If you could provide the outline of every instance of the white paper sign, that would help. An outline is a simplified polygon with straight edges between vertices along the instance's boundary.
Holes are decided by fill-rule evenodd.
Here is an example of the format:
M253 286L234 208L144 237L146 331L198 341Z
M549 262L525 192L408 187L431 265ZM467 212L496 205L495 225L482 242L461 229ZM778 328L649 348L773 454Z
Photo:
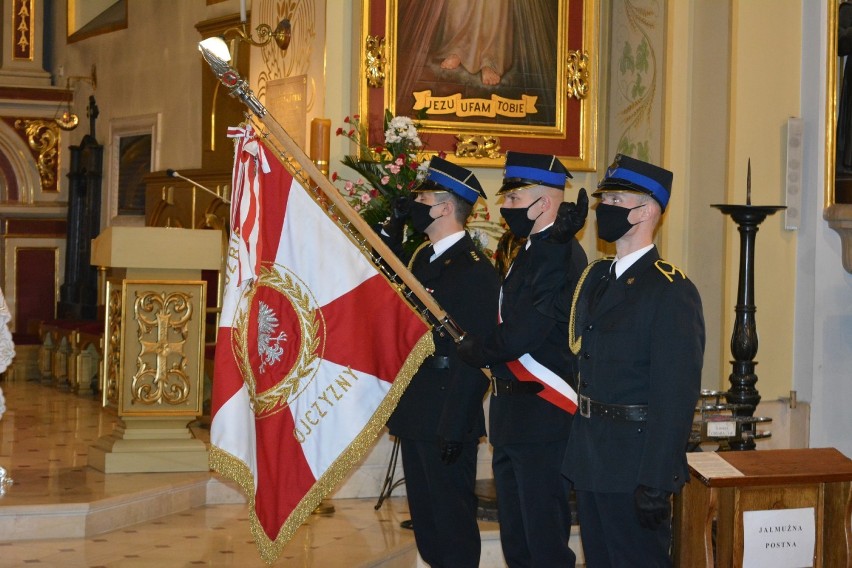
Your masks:
M815 547L815 512L813 508L748 511L743 513L744 545L743 568L808 568L813 566Z

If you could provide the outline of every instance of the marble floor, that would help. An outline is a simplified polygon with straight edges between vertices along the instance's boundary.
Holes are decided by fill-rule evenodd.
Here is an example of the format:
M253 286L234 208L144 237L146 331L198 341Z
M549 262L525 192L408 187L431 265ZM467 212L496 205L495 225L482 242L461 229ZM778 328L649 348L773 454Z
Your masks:
M0 422L0 466L5 467L14 481L0 501L0 566L129 567L239 566L245 568L266 566L257 553L249 528L247 509L240 493L211 473L103 474L87 466L88 446L111 430L117 419L89 396L81 396L35 382L0 382L8 407ZM418 565L412 532L399 527L400 522L408 518L405 498L393 497L375 512L375 499L337 499L330 501L336 509L332 515L314 515L298 532L274 566L325 567L413 567ZM199 437L206 437L205 429L195 430Z

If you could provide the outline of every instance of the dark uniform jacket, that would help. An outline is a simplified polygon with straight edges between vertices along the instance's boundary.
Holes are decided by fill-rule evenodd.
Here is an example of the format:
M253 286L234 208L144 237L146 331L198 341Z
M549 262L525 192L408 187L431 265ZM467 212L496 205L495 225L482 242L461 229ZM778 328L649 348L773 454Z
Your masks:
M537 361L558 375L576 389L573 378L575 361L567 346L568 327L566 322L558 321L552 312L552 297L568 281L576 282L587 263L586 254L575 238L564 244L555 244L544 241L549 232L545 230L530 237L532 245L519 251L502 285L501 322L492 333L483 338L482 345L483 356L495 377L504 380L516 380L505 364L528 353ZM515 443L542 442L566 439L570 432L572 415L535 394L514 394L505 396L492 396L490 400L489 441L496 446Z
M472 441L485 435L483 399L489 383L482 371L469 366L459 359L453 340L445 332L443 336L433 330L433 337L436 347L434 356L449 358L449 369L432 368L428 359L416 373L387 424L392 435L417 440L437 440L439 436L450 441ZM466 234L463 238L441 254L435 261L430 263L431 248L423 248L415 254L411 267L413 274L433 296L439 304L464 331L479 334L486 334L496 325L499 284L499 277L491 263L477 251L471 237Z
M568 444L563 471L577 490L600 492L632 492L639 484L676 493L689 478L685 453L699 391L705 338L701 301L696 288L679 269L661 259L654 247L634 263L616 280L612 281L590 312L590 302L597 288L607 276L612 261L606 260L593 263L581 284L574 310L573 349L578 349L580 394L604 404L648 405L648 422L621 421L599 416L582 417L578 410Z

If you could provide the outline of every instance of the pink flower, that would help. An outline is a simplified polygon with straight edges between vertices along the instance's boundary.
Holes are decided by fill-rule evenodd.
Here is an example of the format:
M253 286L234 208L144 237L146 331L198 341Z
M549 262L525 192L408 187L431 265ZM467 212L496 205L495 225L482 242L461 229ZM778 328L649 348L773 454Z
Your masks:
M357 212L359 212L361 210L361 206L359 204L355 204L353 207L353 209Z
M395 165L400 166L402 166L405 162L403 156L399 156L395 161Z
M393 174L398 174L400 170L400 166L395 163L394 164L390 164L387 169Z
M368 193L363 193L360 198L362 203L366 204L370 202L372 198Z
M389 181L390 177L386 175L382 177L380 181L383 185L386 185Z
M351 191L353 187L353 182L347 180L344 185L344 187L347 191Z

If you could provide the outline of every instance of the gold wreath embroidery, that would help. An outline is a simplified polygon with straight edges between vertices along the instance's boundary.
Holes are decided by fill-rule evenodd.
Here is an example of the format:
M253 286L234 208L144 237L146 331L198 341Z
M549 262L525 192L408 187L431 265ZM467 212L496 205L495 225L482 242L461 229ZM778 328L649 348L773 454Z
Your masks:
M319 356L317 352L321 344L322 312L318 309L314 309L310 292L302 289L301 282L282 267L272 268L262 267L258 278L252 284L246 294L236 317L237 332L233 344L234 353L248 389L253 411L258 418L268 417L284 409L307 385L316 373ZM248 357L250 346L248 340L250 307L258 290L261 286L268 286L285 296L291 304L298 317L301 337L297 359L290 372L268 390L257 392L257 382Z

